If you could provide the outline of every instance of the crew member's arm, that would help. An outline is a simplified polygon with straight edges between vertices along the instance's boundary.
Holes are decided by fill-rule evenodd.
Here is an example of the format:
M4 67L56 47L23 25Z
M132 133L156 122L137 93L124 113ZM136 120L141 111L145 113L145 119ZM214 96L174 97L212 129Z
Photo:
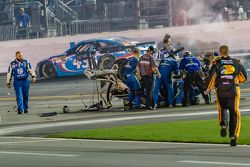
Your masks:
M139 62L136 67L136 75L138 80L141 80L141 76L140 71Z
M155 59L152 57L151 62L151 67L153 72L156 73L157 77L160 78L161 76L161 75L158 69L158 65Z
M209 93L215 86L216 75L217 77L216 73L217 69L217 62L215 61L212 62L213 64L209 72L209 74L207 78L206 77L205 89L205 91L206 89L205 94L209 94Z
M30 74L32 78L32 82L35 82L36 80L36 76L35 72L32 68L31 64L28 62L27 61L27 66L29 73Z
M13 71L12 73L12 68L11 63L8 68L7 77L7 82L6 83L8 88L11 88L11 83L12 75Z
M184 73L185 65L185 59L182 59L179 65L180 77L180 78L184 78L184 77L185 71Z
M155 74L156 72L157 77L160 78L161 78L161 75L158 69L158 67L153 67L152 69Z
M240 62L239 60L239 69L240 67L239 71L240 71L238 75L237 76L238 81L239 79L239 83L243 83L247 81L247 75L246 71L244 67Z

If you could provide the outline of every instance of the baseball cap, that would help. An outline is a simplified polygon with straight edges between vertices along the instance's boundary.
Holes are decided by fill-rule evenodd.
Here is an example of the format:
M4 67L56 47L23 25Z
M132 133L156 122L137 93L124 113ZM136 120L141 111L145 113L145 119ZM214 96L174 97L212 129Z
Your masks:
M154 54L156 52L154 47L152 46L148 46L150 47L146 50L152 51Z

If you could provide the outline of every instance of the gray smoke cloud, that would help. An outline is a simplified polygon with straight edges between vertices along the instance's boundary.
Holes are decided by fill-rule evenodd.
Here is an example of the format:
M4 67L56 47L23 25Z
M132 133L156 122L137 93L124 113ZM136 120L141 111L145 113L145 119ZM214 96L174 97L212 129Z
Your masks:
M202 39L199 37L203 36L203 33L210 34L210 33L221 39L225 37L221 36L221 31L223 31L225 24L222 22L224 22L222 12L225 6L225 5L222 0L181 0L182 5L179 5L178 9L176 10L182 10L182 9L186 10L191 24L205 24L204 29L201 30L194 26L187 29L191 32L187 32L184 36L180 36L179 38L182 44L186 48L194 53L199 55L203 52L214 50L218 50L217 49L221 42L213 41L208 42L206 39Z
M224 4L222 0L205 0L207 1L201 0L187 0L185 1L189 1L190 7L187 12L188 12L189 18L194 22L198 24L210 23L217 22L222 22L223 20L222 13L224 6Z

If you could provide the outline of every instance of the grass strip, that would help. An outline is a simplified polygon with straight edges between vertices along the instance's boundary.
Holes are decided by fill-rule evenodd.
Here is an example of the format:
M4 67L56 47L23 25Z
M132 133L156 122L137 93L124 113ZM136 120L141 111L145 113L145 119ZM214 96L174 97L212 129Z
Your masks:
M185 121L181 121L165 122L148 124L123 126L110 128L103 128L92 130L86 130L70 131L65 133L59 134L52 134L47 137L60 138L86 139L113 140L118 140L141 141L168 142L184 142L207 143L228 143L229 141L228 135L225 139L219 136L220 127L218 124L218 120L212 119L214 120L203 120ZM249 134L250 126L250 116L243 116L242 121L241 134L237 144L250 144L250 132Z

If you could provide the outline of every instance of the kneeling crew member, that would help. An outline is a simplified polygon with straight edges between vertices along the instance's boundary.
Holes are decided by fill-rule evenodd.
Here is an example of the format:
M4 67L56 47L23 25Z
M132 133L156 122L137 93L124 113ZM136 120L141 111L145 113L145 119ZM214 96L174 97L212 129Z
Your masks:
M127 63L126 64L124 68L124 72L125 84L129 87L130 91L128 99L130 107L131 110L132 108L132 104L134 100L135 103L135 108L139 109L140 108L141 108L141 87L140 83L136 75L137 73L138 75L139 71L137 64L138 64L139 53L140 55L139 50L137 50L137 49L133 51L133 55L135 56L129 58ZM139 78L139 75L138 76Z
M231 58L229 55L229 51L228 46L222 45L219 49L220 53L220 57L212 61L212 66L208 77L207 88L205 93L208 94L213 87L215 87L216 93L218 112L219 121L221 128L220 133L222 137L226 137L227 133L228 121L228 117L227 110L228 108L230 116L229 123L229 136L231 141L230 144L232 146L236 146L236 142L239 136L240 132L241 121L241 117L239 109L240 99L240 89L239 84L245 82L247 79L247 74L243 66L239 60Z

